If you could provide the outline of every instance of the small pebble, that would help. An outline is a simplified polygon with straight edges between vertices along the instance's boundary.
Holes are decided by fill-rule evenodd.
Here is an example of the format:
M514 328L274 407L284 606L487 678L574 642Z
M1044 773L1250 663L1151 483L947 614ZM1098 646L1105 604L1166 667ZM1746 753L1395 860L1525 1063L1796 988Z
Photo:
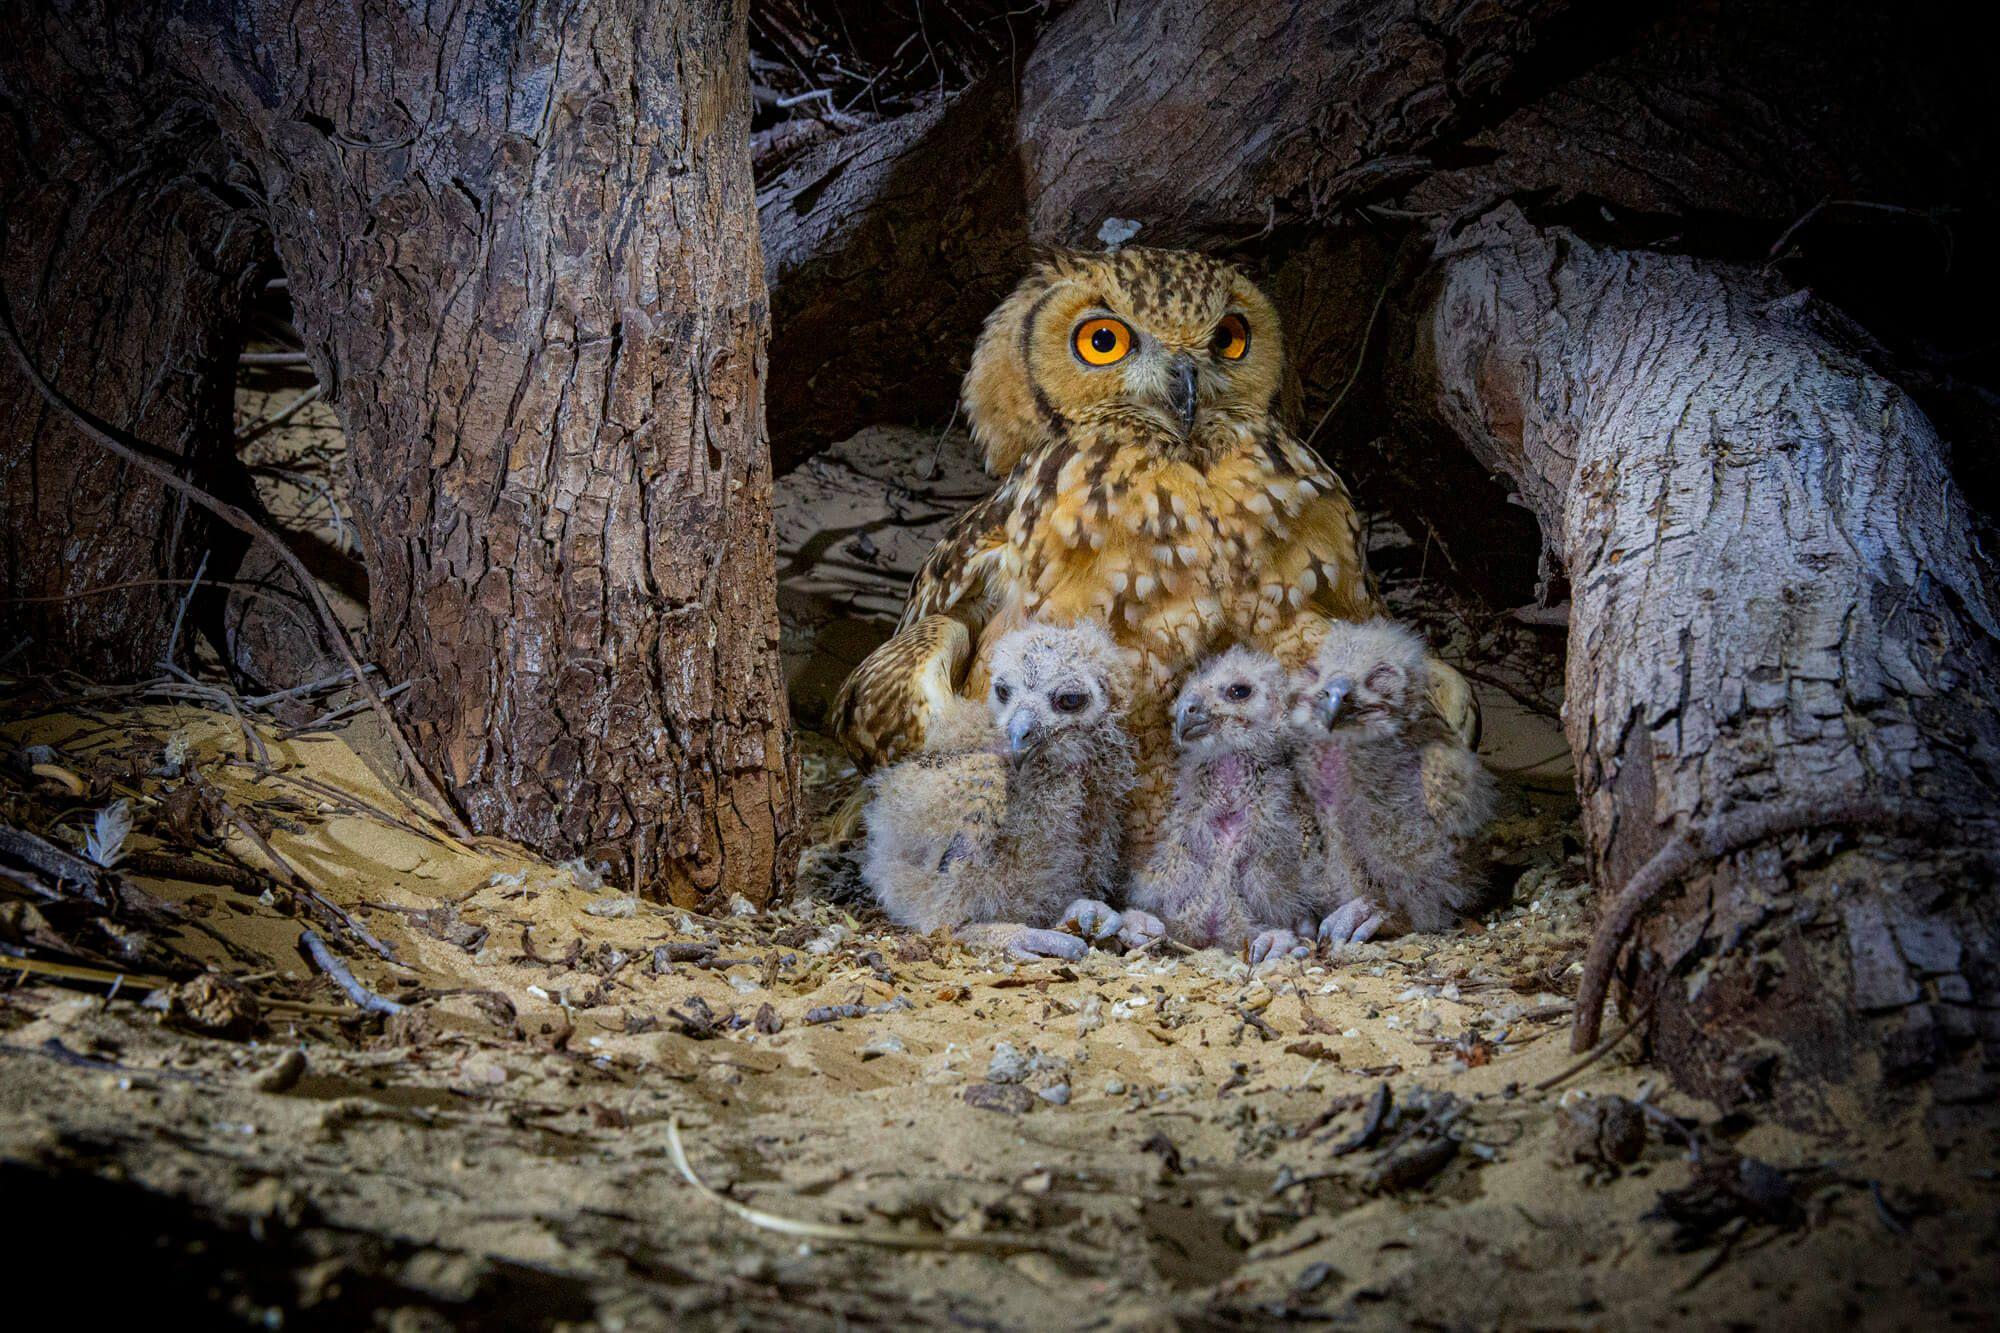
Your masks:
M635 896L600 899L587 904L584 909L587 914L604 918L629 918L635 916L638 910L638 900Z
M1031 1065L1030 1059L1010 1043L1000 1042L995 1044L986 1075L989 1082L997 1084L1009 1084L1018 1083L1025 1079L1030 1071Z
M1069 1104L1071 1096L1070 1085L1066 1082L1061 1082L1039 1090L1037 1095L1052 1104L1060 1106Z

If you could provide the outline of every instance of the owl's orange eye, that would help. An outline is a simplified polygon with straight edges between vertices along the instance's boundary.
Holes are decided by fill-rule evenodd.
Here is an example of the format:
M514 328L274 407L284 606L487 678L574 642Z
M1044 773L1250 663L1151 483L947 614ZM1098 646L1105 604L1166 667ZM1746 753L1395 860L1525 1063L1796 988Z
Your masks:
M1073 346L1077 356L1090 366L1107 366L1122 360L1130 351L1132 339L1131 329L1122 321L1108 316L1086 320L1076 327L1073 337Z
M1246 354L1249 344L1250 330L1246 319L1238 314L1230 313L1219 323L1211 340L1212 349L1215 355L1228 360L1239 360Z

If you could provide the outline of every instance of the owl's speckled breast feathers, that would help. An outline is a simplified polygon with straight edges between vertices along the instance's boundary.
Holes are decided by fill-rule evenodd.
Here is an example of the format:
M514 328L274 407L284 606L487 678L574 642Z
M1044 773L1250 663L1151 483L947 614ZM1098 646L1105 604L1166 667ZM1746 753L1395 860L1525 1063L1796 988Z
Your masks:
M1280 425L1273 410L1283 365L1279 322L1264 295L1230 264L1190 252L1127 249L1111 255L1060 255L1039 265L987 321L964 384L965 404L989 471L1005 476L997 491L962 514L918 574L898 634L854 671L836 707L842 738L863 763L882 763L923 747L926 729L950 694L984 690L983 648L1029 616L1058 623L1098 619L1142 665L1127 712L1141 767L1132 834L1145 845L1173 764L1165 710L1188 670L1230 643L1248 643L1297 666L1310 656L1328 619L1359 619L1376 613L1354 507L1339 479Z

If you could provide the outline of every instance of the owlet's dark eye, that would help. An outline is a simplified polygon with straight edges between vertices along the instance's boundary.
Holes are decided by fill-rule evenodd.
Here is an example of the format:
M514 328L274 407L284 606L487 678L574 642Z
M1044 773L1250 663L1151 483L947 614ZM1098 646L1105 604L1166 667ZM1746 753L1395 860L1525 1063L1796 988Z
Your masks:
M1232 313L1224 317L1217 327L1211 341L1211 348L1214 355L1222 359L1239 360L1247 353L1250 337L1248 321L1241 315Z
M1088 704L1088 696L1084 693L1076 691L1066 691L1055 694L1050 701L1057 711L1065 713L1074 713L1082 710Z
M1012 692L1010 687L1004 683L996 683L993 688L995 702L1005 705L1009 700Z
M1225 691L1226 697L1233 701L1241 701L1249 699L1253 692L1252 686L1245 682L1238 681L1228 686Z

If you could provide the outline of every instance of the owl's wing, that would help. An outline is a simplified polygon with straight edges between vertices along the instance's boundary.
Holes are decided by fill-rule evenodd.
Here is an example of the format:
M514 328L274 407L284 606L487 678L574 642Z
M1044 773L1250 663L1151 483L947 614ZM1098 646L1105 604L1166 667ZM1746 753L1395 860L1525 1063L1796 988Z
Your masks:
M1004 486L957 516L925 561L913 582L899 630L908 628L928 616L949 614L963 622L976 638L1004 590L996 585L1004 581L1007 546L1005 519L1012 505L1013 487Z
M1471 748L1454 743L1454 738L1445 737L1425 743L1420 750L1421 787L1427 811L1447 835L1455 839L1465 839L1480 831L1491 817L1497 800L1494 780Z
M873 768L919 752L938 717L949 708L972 655L973 638L965 623L948 615L928 615L907 626L869 655L847 678L834 703L835 734L859 763Z
M835 732L859 764L878 766L921 751L965 678L978 636L1006 591L1005 488L961 513L919 570L897 633L868 656L848 677L834 703Z

